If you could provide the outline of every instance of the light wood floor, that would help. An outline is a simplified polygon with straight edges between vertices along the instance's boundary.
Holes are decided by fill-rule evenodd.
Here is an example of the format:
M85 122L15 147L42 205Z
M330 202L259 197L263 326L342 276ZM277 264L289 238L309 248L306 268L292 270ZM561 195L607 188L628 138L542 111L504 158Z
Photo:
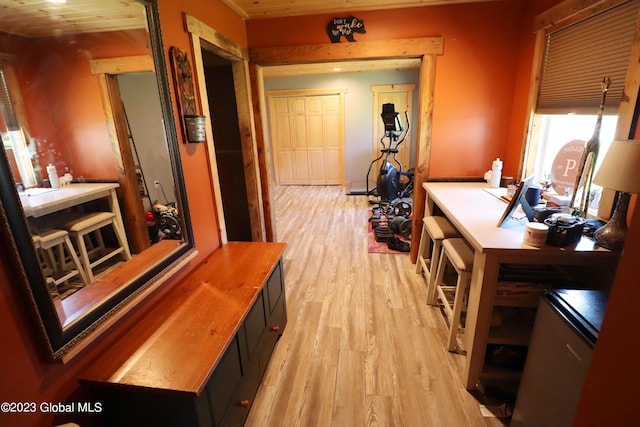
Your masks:
M448 353L445 348L445 323L439 310L425 304L426 294L424 283L406 254L368 254L367 247L368 204L365 196L346 196L342 187L279 187L274 191L278 239L288 244L284 257L288 319L286 330L277 345L245 426L502 426L500 419L482 417L477 400L463 388L460 376L465 355Z

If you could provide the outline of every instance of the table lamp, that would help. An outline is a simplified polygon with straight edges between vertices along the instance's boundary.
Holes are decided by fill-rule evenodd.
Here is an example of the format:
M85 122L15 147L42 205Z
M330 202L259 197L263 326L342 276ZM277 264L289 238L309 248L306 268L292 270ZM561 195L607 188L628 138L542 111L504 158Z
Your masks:
M627 229L626 220L630 193L640 193L640 141L628 140L615 140L611 144L593 181L603 187L618 191L614 206L613 213L608 223L595 232L595 241L601 246L611 250L622 250Z

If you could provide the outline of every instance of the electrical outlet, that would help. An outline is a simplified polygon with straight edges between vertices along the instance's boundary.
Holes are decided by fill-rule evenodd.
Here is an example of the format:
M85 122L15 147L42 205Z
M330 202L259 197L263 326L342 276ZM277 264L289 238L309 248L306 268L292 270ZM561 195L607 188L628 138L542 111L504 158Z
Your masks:
M158 180L154 180L154 184L155 188L159 188L160 185Z

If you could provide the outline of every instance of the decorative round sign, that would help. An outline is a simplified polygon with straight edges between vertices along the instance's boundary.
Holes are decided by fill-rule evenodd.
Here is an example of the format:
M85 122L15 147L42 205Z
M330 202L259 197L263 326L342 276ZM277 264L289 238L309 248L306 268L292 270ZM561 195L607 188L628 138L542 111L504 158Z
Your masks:
M572 189L575 183L578 170L578 166L583 152L585 148L586 142L582 140L572 140L564 145L557 153L553 161L551 171L551 184L554 190L560 195L566 195L566 191Z

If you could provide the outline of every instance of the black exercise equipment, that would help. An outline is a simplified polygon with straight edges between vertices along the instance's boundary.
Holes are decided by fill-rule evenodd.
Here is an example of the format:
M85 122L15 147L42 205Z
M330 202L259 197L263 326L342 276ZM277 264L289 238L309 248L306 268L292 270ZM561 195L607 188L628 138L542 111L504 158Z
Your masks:
M366 180L366 194L377 196L381 202L392 202L403 197L406 197L413 188L413 171L403 171L402 165L396 156L399 151L399 147L405 140L409 134L410 126L408 112L405 112L405 118L407 125L406 131L399 117L399 113L395 111L395 106L391 103L383 104L381 116L384 124L385 134L380 140L382 147L380 156L371 163L368 170ZM369 177L374 164L385 156L381 165L376 182L376 188L369 190ZM401 176L408 177L408 182L402 185ZM389 138L388 145L385 143L385 138Z

